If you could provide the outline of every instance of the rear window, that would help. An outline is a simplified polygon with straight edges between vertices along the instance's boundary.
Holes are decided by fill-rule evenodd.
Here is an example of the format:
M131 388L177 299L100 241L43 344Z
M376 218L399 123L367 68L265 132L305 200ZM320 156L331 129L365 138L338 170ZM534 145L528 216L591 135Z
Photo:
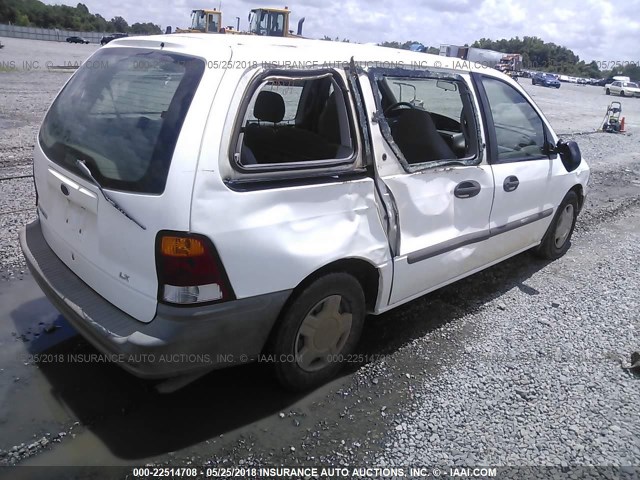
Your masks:
M84 66L72 78L55 101L44 120L39 139L45 153L53 162L82 176L76 165L76 159L84 160L94 176L105 188L144 193L158 194L163 192L175 145L185 117L205 68L203 60L173 53L127 48L102 49Z

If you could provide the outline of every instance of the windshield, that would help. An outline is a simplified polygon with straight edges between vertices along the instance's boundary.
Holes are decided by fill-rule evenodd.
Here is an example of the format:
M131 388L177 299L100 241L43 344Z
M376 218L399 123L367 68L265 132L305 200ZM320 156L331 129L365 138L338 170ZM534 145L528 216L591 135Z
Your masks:
M386 77L382 86L382 91L393 95L391 102L387 99L382 100L391 103L400 102L406 102L412 106L427 110L432 114L450 119L457 123L460 119L462 108L461 92L456 82L431 78L412 78Z
M251 33L268 36L282 36L284 33L284 14L276 12L269 12L262 10L253 11L250 28Z
M191 23L191 29L205 31L206 27L206 16L202 10L193 10L191 18L192 22Z
M83 160L103 187L136 192L159 193L163 191L178 135L196 89L204 70L204 62L199 59L170 53L130 48L102 49L91 58L91 65L99 64L102 68L81 68L72 78L57 98L47 114L40 131L39 140L45 154L54 162L79 175L84 175L77 167L76 160Z

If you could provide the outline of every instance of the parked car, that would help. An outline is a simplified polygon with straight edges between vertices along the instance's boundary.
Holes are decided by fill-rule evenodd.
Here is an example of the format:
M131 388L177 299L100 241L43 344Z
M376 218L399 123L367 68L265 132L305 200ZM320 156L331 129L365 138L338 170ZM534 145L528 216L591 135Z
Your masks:
M75 43L88 44L91 42L90 41L78 36L71 36L66 38L66 42L71 43Z
M615 95L635 97L640 97L640 89L637 83L633 82L625 81L615 81L605 86L605 95Z
M555 75L548 73L537 73L532 76L532 85L540 85L548 87L560 88L561 83Z
M31 272L49 299L87 340L131 373L145 378L194 377L215 368L255 361L269 363L282 386L306 390L327 381L345 364L365 357L354 354L366 316L380 314L529 249L550 260L565 254L587 191L589 169L576 143L560 140L538 106L520 85L500 72L449 58L381 47L306 40L228 35L159 36L123 39L98 50L89 59L106 67L99 69L78 69L60 92L43 120L33 155L38 218L20 232L21 245ZM211 60L213 52L227 52L227 59Z
M101 46L103 46L116 39L128 37L128 33L115 33L110 35L104 36L102 37L100 42Z

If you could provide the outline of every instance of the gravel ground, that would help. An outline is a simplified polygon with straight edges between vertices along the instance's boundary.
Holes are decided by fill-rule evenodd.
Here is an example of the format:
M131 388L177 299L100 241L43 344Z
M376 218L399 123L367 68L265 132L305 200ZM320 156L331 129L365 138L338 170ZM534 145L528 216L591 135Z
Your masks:
M52 69L63 67L72 67L80 65L92 53L101 46L94 44L73 44L64 42L55 42L40 40L29 40L14 38L2 37L2 42L5 46L0 52L0 70L37 73L48 72Z
M589 194L568 255L550 264L524 254L378 317L368 319L359 351L378 360L352 366L343 377L303 397L289 396L276 389L260 366L214 373L169 397L150 393L148 385L108 365L37 365L16 360L18 351L31 352L34 344L46 340L64 352L94 351L70 331L61 339L60 319L42 299L24 265L17 241L18 229L34 216L34 193L31 178L7 178L31 175L31 153L40 120L69 73L19 71L0 74L0 269L2 303L15 302L9 311L15 325L0 328L0 398L0 421L7 436L0 435L0 464L52 465L90 463L96 465L135 464L245 466L258 465L351 465L384 466L431 465L640 465L640 421L637 414L639 377L624 369L632 352L640 349L637 259L640 251L640 99L623 100L629 135L581 134L596 129L611 98L595 88L564 85L558 90L522 84L542 107L557 131L578 141L592 168ZM71 50L67 49L43 54L62 61ZM32 43L14 40L16 49L28 49ZM38 338L43 325L54 329ZM24 307L24 319L12 316ZM18 298L28 288L28 301Z
M69 73L53 72L18 72L0 72L0 83L3 87L0 91L0 279L10 279L20 275L25 270L25 264L16 239L20 228L35 217L35 195L32 176L32 154L39 125L55 95L69 77Z
M581 86L564 82L558 90L544 87L531 85L531 81L527 79L520 79L520 83L528 92L543 111L552 124L556 132L560 134L580 132L589 132L597 130L601 127L607 107L612 101L619 101L622 105L622 114L629 131L640 131L640 98L625 98L605 95L603 87L589 86Z
M473 326L474 335L453 343L459 350L455 363L446 373L418 385L408 412L399 416L386 450L378 459L378 463L401 465L611 465L624 466L640 464L640 424L637 413L638 378L620 367L629 362L630 352L640 349L640 320L638 316L640 274L635 267L640 253L640 214L637 209L622 216L613 224L576 237L568 255L527 279L524 288L513 288L495 301L484 305L481 310L432 335L419 339L409 347L417 360L429 357L430 343L455 339L468 323Z

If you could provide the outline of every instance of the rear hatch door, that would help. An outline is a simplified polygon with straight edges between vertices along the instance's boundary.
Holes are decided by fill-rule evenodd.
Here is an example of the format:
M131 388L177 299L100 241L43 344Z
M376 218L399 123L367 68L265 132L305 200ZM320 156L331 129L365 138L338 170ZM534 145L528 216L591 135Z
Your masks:
M157 305L157 280L155 262L156 235L160 229L187 229L191 192L199 142L190 150L180 146L182 125L189 122L190 108L205 69L205 62L198 58L157 49L105 47L96 53L71 79L58 96L44 120L34 158L34 168L43 235L58 257L93 289L117 307L143 322L152 321ZM83 163L108 196L117 204L117 208L107 199L79 163Z

